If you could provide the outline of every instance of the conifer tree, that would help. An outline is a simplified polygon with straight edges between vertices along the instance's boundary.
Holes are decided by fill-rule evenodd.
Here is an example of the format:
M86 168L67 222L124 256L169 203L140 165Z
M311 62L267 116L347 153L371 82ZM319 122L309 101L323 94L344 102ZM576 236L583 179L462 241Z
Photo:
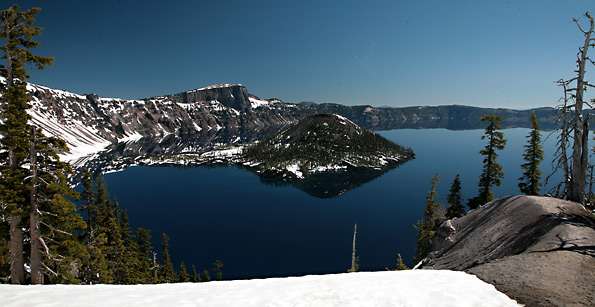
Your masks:
M153 282L153 271L151 267L151 258L153 254L153 248L151 244L151 238L150 231L142 228L137 228L136 232L137 244L137 254L138 262L140 266L139 270L140 278L142 279L142 283L149 283Z
M215 271L217 276L217 280L220 281L223 279L222 274L222 270L223 264L220 260L216 260L214 264L215 268Z
M398 253L398 255L397 264L395 269L396 271L403 270L410 270L410 268L405 265L400 253Z
M182 261L179 268L178 282L190 282L190 279L187 273L186 268L183 261Z
M29 221L30 225L29 233L31 246L30 261L31 284L44 284L44 271L54 276L56 282L79 282L78 270L86 254L83 246L77 235L86 225L82 218L76 211L76 206L69 200L76 198L77 194L68 185L64 171L70 172L69 165L60 161L56 150L66 150L65 142L58 139L44 137L40 129L32 128L30 147L29 169L30 173L30 193L29 197L30 211Z
M464 208L462 203L460 175L458 173L452 183L450 190L450 194L447 195L447 201L449 205L447 209L446 216L447 219L452 219L456 217L462 217L464 214Z
M205 269L204 271L203 269L202 276L203 276L202 279L203 282L209 282L211 279L209 273L209 271Z
M199 274L198 274L196 269L194 265L192 265L192 272L191 281L195 283L197 282L201 282L202 281Z
M9 262L11 279L11 284L25 284L22 221L30 211L29 205L26 201L28 189L24 183L28 172L24 167L29 156L31 129L28 123L30 116L25 112L30 107L28 103L30 99L27 94L26 87L29 76L26 71L25 64L32 64L35 68L40 69L52 64L53 58L34 55L30 49L40 46L33 38L41 35L42 27L32 26L35 22L35 15L42 9L34 8L27 11L19 11L19 5L0 11L0 38L6 42L0 49L4 53L0 59L4 60L4 65L0 65L0 75L5 78L6 83L0 83L0 124L0 183L0 190L1 214L7 217L10 228L10 258Z
M169 246L169 237L163 232L162 239L162 259L160 267L160 278L162 282L170 283L175 281L175 274L168 250Z
M499 186L501 185L501 180L504 176L501 165L497 163L496 159L498 156L497 150L503 150L507 141L504 139L500 124L503 117L502 116L486 115L481 118L481 121L489 123L485 130L485 134L481 139L488 139L488 144L479 153L485 157L483 161L484 164L482 173L479 179L479 195L469 200L469 208L474 209L494 199L492 188L494 185Z
M440 218L439 211L439 207L440 205L437 200L439 195L436 190L437 183L439 182L439 175L437 172L431 181L431 188L426 199L426 208L422 220L419 220L415 226L418 231L415 260L416 262L421 261L428 242L435 232L436 222Z
M539 190L542 185L541 176L543 173L539 168L540 163L544 158L544 154L541 143L540 126L534 112L531 113L531 131L527 137L529 142L524 146L525 150L523 157L526 162L520 166L524 171L522 176L519 179L520 181L518 185L521 193L529 195L539 195Z
M93 235L93 240L90 253L91 261L91 265L87 275L91 278L86 282L91 283L110 283L114 282L113 261L113 252L112 248L114 239L114 235L112 231L113 225L113 211L107 190L107 187L101 175L98 175L95 179L95 198L91 208L91 216L93 223L93 227L91 231Z

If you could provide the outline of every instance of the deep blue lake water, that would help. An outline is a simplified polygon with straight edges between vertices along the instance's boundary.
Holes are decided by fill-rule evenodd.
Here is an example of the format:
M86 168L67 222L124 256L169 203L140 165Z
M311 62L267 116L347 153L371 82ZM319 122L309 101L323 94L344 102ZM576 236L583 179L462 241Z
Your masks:
M463 187L462 194L465 199L476 196L478 178L481 172L483 157L477 153L485 146L482 130L452 131L441 129L423 130L396 130L379 132L384 136L415 151L416 158L362 186L337 197L324 199L313 197L293 187L264 185L256 175L236 167L208 168L204 167L186 168L136 166L120 172L104 175L112 197L117 197L122 208L127 210L133 228L142 227L152 231L154 249L160 253L161 233L167 233L170 238L170 251L176 269L183 260L188 270L194 264L199 271L212 268L215 260L224 262L223 275L225 279L254 278L344 272L350 268L354 224L358 223L357 248L361 270L382 270L396 266L397 253L401 253L406 263L411 266L415 247L416 232L413 226L423 213L431 178L439 171L441 181L438 186L441 201L445 203L449 188L456 174L460 174ZM497 161L502 165L505 176L503 184L493 190L496 197L518 194L518 179L521 175L522 152L529 129L520 128L503 130L508 143ZM553 135L544 145L547 154L541 169L549 174L555 139Z

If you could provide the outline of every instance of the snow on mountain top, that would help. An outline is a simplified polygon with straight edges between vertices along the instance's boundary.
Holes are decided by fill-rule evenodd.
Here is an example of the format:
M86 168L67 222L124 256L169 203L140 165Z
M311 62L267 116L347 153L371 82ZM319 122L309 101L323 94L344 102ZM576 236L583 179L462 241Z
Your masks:
M32 286L0 285L0 300L3 306L84 306L88 307L97 306L243 306L413 306L519 306L516 302L486 283L473 276L463 272L432 270L415 270L413 271L401 271L365 272L282 278L195 283L160 284L156 285L48 285Z
M212 89L219 88L231 87L238 86L244 86L241 84L219 84L215 85L212 85L188 91L186 92L189 93L199 91Z

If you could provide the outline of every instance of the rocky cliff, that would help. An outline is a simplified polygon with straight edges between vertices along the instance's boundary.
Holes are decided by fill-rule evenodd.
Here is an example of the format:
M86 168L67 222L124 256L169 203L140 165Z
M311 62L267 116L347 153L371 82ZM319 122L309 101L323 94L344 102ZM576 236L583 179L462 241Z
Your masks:
M171 95L133 100L126 100L115 98L104 98L94 94L81 95L37 85L29 84L28 90L32 99L32 108L29 112L33 117L32 122L43 128L46 134L63 137L74 151L89 152L117 142L144 137L166 136L170 134L181 135L192 135L209 130L235 129L248 131L291 123L313 114L326 113L339 114L366 128L373 130L382 130L404 128L478 129L484 127L478 118L486 114L504 115L503 127L529 127L529 111L522 111L503 109L491 109L461 106L416 107L396 108L377 108L369 106L346 106L337 104L285 103L277 99L261 99L248 93L244 86L237 84L225 84L206 87ZM555 120L555 113L553 108L536 109L537 117L544 129L552 128Z
M591 306L595 300L595 216L586 210L579 204L554 198L530 196L510 196L493 201L469 213L464 217L444 222L432 239L429 254L419 266L423 269L438 269L461 270L476 275L481 279L496 286L496 288L526 306Z

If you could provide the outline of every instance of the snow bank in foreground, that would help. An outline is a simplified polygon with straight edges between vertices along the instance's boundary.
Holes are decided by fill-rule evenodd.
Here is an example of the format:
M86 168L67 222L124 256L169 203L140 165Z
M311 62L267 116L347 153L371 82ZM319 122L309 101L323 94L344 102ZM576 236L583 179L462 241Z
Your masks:
M112 285L76 285L26 286L0 285L0 301L3 306L188 306L485 306L519 306L505 295L497 291L492 285L485 283L474 276L461 272L438 270L415 270L392 272L365 272L297 277L199 283L118 286Z

